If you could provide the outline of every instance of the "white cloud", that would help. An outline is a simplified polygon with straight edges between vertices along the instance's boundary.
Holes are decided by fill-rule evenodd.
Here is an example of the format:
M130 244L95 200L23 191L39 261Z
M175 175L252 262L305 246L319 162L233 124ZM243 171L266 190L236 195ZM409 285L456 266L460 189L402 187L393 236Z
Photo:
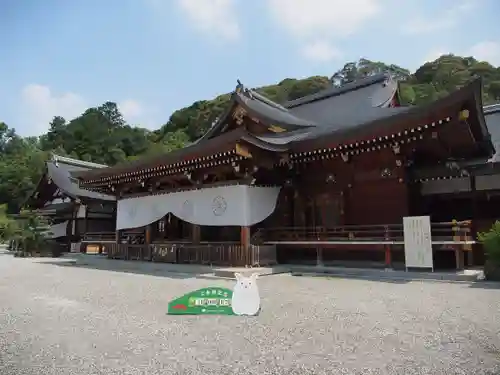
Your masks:
M188 18L193 27L204 33L209 33L217 37L221 37L229 41L233 41L239 38L240 32L235 6L235 0L177 0L178 5Z
M495 66L500 66L500 43L491 41L484 41L476 44L469 49L467 55L472 56L478 60L485 61L490 63Z
M341 53L331 42L351 35L361 30L368 21L381 12L383 0L266 0L269 12L273 21L292 37L298 40L301 55L308 59L318 62L326 62L340 57Z
M82 113L87 107L85 100L80 95L70 92L63 93L59 95L54 95L51 91L49 87L37 84L29 84L23 88L22 93L23 111L26 118L25 121L29 122L31 126L26 129L27 135L38 135L46 131L49 123L54 116L61 116L68 119L75 117Z
M378 0L267 0L267 2L271 15L275 20L284 30L297 37L306 38L310 37L317 38L345 37L357 31L370 19L380 12L381 7Z
M128 99L123 101L118 104L118 107L124 118L129 119L136 119L142 115L143 115L144 111L142 105L137 101L132 99Z
M311 43L304 46L301 51L302 55L307 59L312 61L321 63L326 62L342 57L342 53L330 43L326 41L316 41Z
M435 33L444 30L450 29L460 24L465 15L476 7L476 0L464 0L444 12L444 13L436 15L419 15L404 24L403 29L405 33L414 35Z
M51 120L55 116L62 116L68 121L80 115L88 108L93 105L97 105L97 103L91 104L84 98L80 95L72 92L67 92L59 94L52 92L49 87L37 84L29 84L22 89L21 96L22 102L21 111L22 123L24 126L18 128L20 135L39 135L47 131ZM127 99L116 104L127 121L138 122L144 114L144 110L142 106L138 101L131 99Z

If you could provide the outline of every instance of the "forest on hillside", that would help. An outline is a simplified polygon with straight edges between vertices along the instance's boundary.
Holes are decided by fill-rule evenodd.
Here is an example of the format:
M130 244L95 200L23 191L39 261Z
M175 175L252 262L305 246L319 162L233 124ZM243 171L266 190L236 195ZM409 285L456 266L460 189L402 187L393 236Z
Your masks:
M33 189L43 170L44 163L51 153L104 164L113 165L149 155L163 153L179 148L201 136L223 111L230 97L229 93L210 100L200 100L187 107L175 111L164 125L153 131L127 124L114 102L107 102L97 107L89 108L78 117L69 120L56 115L50 123L48 132L38 137L20 137L13 128L0 121L0 205L6 204L9 212L16 212ZM484 105L500 101L500 67L495 67L487 62L478 61L471 57L445 55L423 65L413 73L401 67L363 59L359 61L346 63L343 68L329 76L315 76L299 80L288 77L277 84L257 88L257 91L274 101L281 103L314 93L333 85L339 86L362 77L389 71L400 83L400 93L405 104L414 105L424 104L442 97L462 86L473 77L482 76L484 85L483 100Z

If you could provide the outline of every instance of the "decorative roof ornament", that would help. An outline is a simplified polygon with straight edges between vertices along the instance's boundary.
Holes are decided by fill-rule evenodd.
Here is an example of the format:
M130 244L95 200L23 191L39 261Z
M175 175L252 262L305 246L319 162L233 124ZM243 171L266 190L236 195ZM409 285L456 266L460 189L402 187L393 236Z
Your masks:
M244 91L244 86L238 78L237 80L237 85L235 91L236 93L240 93Z

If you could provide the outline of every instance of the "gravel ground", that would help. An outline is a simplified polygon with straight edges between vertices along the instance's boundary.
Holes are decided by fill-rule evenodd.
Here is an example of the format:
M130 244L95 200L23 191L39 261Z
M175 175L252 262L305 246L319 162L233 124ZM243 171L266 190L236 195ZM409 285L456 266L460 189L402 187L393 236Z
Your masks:
M370 281L298 277L283 275L262 277L258 282L262 298L262 313L257 317L206 316L178 317L165 315L168 301L186 292L206 286L232 287L232 281L199 279L178 276L160 277L38 263L31 259L22 259L0 254L0 375L86 374L420 374L496 374L500 363L500 287L472 287L468 284L457 284L424 282L394 283Z

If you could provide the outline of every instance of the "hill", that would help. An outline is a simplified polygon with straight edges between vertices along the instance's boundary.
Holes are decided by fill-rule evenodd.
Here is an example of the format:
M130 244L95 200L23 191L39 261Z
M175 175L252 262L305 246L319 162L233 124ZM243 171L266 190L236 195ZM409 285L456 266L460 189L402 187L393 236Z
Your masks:
M98 107L90 108L77 118L68 120L56 115L49 125L49 131L40 137L21 138L4 123L0 123L0 205L7 202L9 211L17 210L38 179L45 160L50 152L79 159L112 165L152 154L162 153L181 147L202 135L216 118L221 115L231 94L224 94L213 99L197 101L190 106L175 111L167 122L157 130L153 131L127 124L118 109L116 103L108 102ZM495 67L486 62L477 61L472 57L463 57L451 55L445 55L432 62L424 64L412 74L408 70L401 67L365 59L355 62L346 63L344 67L330 76L315 76L304 79L287 78L277 84L256 88L258 92L277 102L281 103L318 92L332 85L342 85L361 77L387 71L400 81L400 94L404 103L411 105L424 104L444 96L460 87L473 77L482 76L484 85L483 100L485 105L500 101L500 67Z

